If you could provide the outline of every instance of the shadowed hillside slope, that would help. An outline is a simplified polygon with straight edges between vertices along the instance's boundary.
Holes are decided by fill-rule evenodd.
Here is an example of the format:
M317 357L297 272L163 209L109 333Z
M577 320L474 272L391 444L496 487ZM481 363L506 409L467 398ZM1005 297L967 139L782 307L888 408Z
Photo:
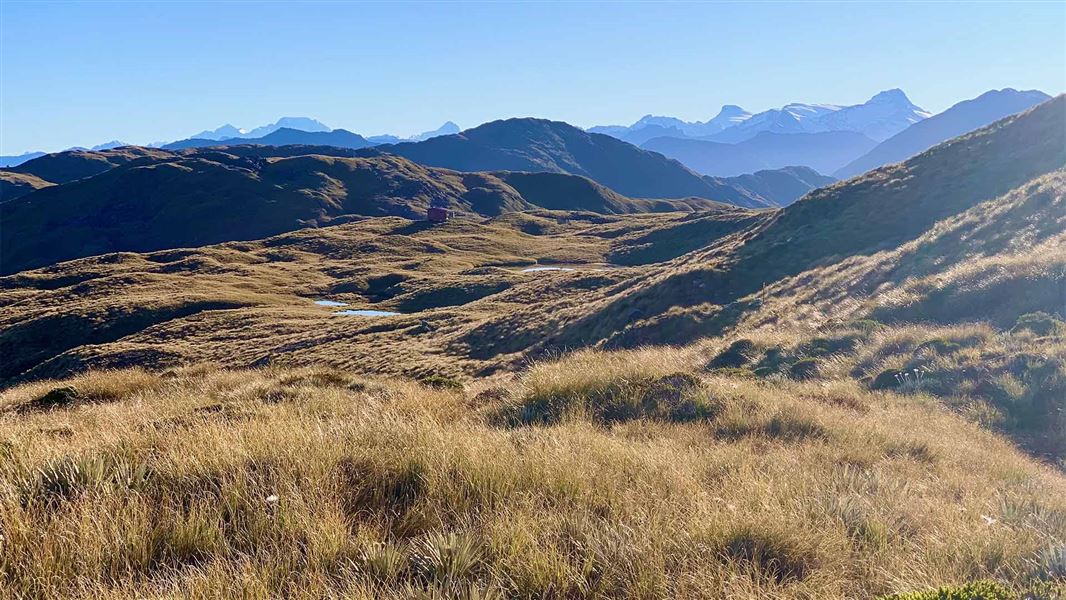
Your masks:
M166 158L172 154L168 152L149 148L128 146L114 149L97 151L74 150L45 155L6 170L11 172L32 175L42 180L55 184L60 184L96 175L138 159L147 158Z
M764 197L774 199L782 206L787 206L811 191L834 183L836 179L832 177L822 175L807 167L788 166L778 169L762 170L747 174L724 178L732 184Z
M433 201L444 202L460 214L498 215L504 212L537 208L537 204L500 178L510 178L539 200L556 207L609 213L708 208L716 204L702 199L667 201L630 200L582 178L561 174L520 175L512 174L461 173L423 167L399 157L341 158L314 155L264 159L254 155L242 157L219 151L205 150L124 165L93 177L42 190L0 205L0 216L4 224L2 273L10 273L77 257L117 251L144 251L261 238L300 228L326 225L342 217L396 215L419 219Z
M41 179L33 175L0 170L0 203L20 197L42 188L55 185L52 183Z

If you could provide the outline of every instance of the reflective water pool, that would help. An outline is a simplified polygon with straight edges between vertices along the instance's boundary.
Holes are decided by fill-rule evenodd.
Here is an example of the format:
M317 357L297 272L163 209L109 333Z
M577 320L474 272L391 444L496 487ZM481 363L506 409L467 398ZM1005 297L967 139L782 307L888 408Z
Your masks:
M338 307L347 306L347 303L329 300L317 300L313 303L320 306L334 307Z

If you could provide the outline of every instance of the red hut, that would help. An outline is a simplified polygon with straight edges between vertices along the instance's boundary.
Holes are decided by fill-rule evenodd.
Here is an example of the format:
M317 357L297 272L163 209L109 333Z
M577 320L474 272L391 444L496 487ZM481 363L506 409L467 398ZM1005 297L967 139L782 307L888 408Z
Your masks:
M447 201L434 200L429 208L427 212L427 217L430 222L438 223L448 221L450 214L447 205Z

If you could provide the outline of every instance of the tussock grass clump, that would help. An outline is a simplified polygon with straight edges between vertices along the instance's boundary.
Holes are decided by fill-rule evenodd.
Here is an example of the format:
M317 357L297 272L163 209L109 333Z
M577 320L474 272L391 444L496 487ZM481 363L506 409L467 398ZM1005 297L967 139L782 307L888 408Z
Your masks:
M708 365L709 369L738 368L743 367L751 363L759 354L759 349L755 342L749 339L741 339L732 343L728 348L717 355Z
M510 425L554 424L569 419L587 418L605 424L642 419L682 422L711 418L720 408L697 377L681 371L671 372L671 368L685 367L687 360L678 352L659 353L648 351L623 353L605 360L603 355L591 352L578 353L561 362L536 364L523 377L520 384L520 392L514 400L500 408L495 419ZM594 367L589 362L601 363Z
M0 410L14 410L24 413L73 408L87 404L113 402L138 393L154 391L165 384L164 380L159 375L147 372L141 369L129 369L121 371L111 371L91 372L75 378L61 385L54 385L44 382L19 387L16 391L4 393L4 401L0 403Z

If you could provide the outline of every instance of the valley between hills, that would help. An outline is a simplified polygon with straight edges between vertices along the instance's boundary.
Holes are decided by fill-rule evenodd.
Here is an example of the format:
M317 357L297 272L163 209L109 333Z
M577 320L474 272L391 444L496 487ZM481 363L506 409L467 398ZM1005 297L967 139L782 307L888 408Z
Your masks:
M0 356L0 589L12 597L709 598L1057 598L1066 578L1066 99L1061 96L840 182L800 166L726 177L700 174L656 152L552 121L518 118L430 139L364 148L241 144L163 149L132 147L50 154L1 171ZM427 208L445 204L452 214L441 224L423 219Z

